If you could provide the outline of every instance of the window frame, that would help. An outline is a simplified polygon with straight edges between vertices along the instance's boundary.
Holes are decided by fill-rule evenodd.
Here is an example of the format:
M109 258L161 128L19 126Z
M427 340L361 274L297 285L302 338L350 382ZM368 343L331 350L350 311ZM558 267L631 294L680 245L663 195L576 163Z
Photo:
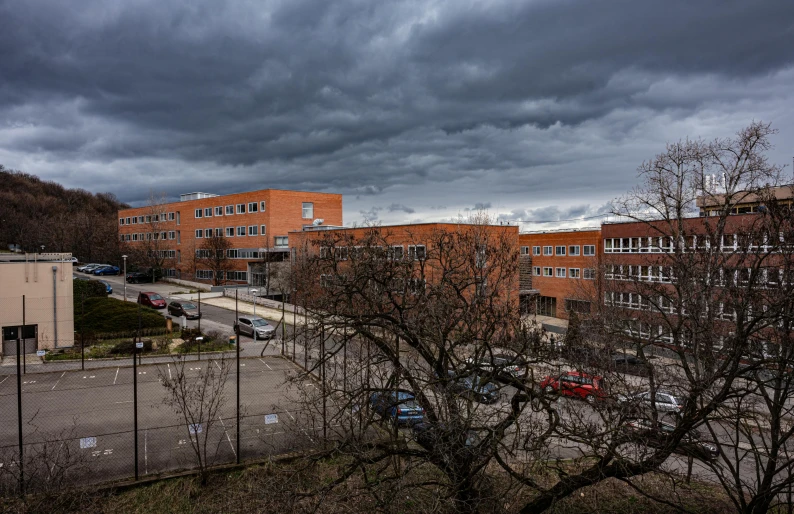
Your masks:
M580 268L569 268L568 271L568 277L574 279L580 279L581 277L581 272Z
M235 237L235 227L231 226L233 227L225 227L225 236L228 237Z
M238 203L240 204L236 204L236 208L235 210L236 214L240 215L241 214L246 214L246 204L244 203Z
M194 218L197 219L203 218L203 211L201 208L197 208L194 212Z
M314 202L302 202L302 219L313 219L314 217ZM309 216L305 215L307 214L307 209L310 209Z
M258 236L258 225L252 225L248 226L248 236L251 237Z
M258 209L258 202L254 201L256 202L248 202L248 213L255 213L259 212Z
M566 256L566 251L567 249L565 245L556 245L554 251L554 255L557 256Z
M568 248L568 255L571 256L580 256L580 245L569 245Z
M237 226L236 235L238 237L246 237L247 231L247 230L246 226Z
M553 256L553 252L554 248L553 246L543 246L543 256Z
M541 246L533 246L532 248L532 252L533 256L540 256L541 254Z
M597 245L582 245L582 255L585 256L595 256L596 252L595 250L596 246ZM592 253L588 253L588 249L590 249Z
M555 269L555 278L567 278L567 273L566 268L562 267L558 267L556 268Z
M548 277L546 278L554 277L554 272L553 267L543 267L543 277Z

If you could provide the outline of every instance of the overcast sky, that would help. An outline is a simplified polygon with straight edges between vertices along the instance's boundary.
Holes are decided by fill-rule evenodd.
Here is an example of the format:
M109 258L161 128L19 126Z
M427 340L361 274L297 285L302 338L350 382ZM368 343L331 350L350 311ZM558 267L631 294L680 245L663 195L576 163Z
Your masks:
M780 131L774 138L773 163L792 164L794 127L794 0L536 1L235 0L0 0L0 164L69 186L110 193L131 204L144 203L153 189L175 198L181 193L199 191L223 194L269 187L343 193L346 225L371 220L386 224L448 219L481 207L505 219L544 221L590 217L603 212L608 201L636 184L637 165L663 150L666 142L688 137L728 137L755 119L772 122ZM557 229L560 223L523 223L522 229Z

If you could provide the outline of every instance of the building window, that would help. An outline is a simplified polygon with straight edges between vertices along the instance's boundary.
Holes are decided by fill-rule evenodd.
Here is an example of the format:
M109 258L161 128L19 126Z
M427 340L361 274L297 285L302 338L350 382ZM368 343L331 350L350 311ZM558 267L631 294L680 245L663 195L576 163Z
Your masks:
M151 223L152 219L152 216L151 215L147 215L146 217L146 221L144 222L148 223Z
M556 277L559 278L565 278L566 276L566 268L556 268Z
M181 244L181 231L176 231L177 243L177 244Z
M533 255L536 256L540 256L541 254L541 247L539 246L533 246L532 249Z
M533 275L536 276L541 276L541 267L537 266L536 266L534 267L533 268Z
M195 237L198 238L203 238L203 230L199 229L198 228L195 232Z
M226 237L234 237L234 227L226 227L225 232Z
M244 226L238 226L237 229L237 235L238 237L242 237L246 236L246 227Z
M226 206L225 207L225 215L233 215L234 213L234 206L232 205L228 205Z
M215 236L218 237L223 237L223 229L221 228L215 228Z
M126 225L130 225L130 222L131 218L129 217L127 217L125 223Z
M302 205L302 218L307 219L311 219L314 217L313 210L313 203L309 202L303 202Z
M260 212L265 212L266 208L266 201L260 201Z
M248 236L257 236L258 234L258 226L254 225L248 227Z
M546 277L552 277L553 275L553 268L549 267L544 267L543 270L543 276Z
M555 249L555 254L558 256L565 256L566 254L566 247L564 246L556 246Z
M160 237L163 241L164 240L167 238L167 233L168 232L164 231L160 233Z
M565 299L565 309L569 312L573 311L579 313L591 313L591 306L589 301L577 300Z
M583 278L587 280L594 280L595 278L595 269L591 268L585 268L583 272Z
M543 249L543 255L545 256L549 256L553 255L553 247L551 246L544 246Z
M245 214L246 210L245 209L245 204L237 204L236 209L236 213L239 214Z
M408 245L408 256L410 260L421 260L426 258L426 249L425 245Z
M249 213L253 213L258 212L258 203L256 202L252 202L248 203L248 211Z
M207 238L211 238L213 233L212 229L205 229L204 232L204 237Z
M595 254L595 245L583 245L583 255L586 256L594 256Z
M176 221L177 225L180 225L181 223L181 213L178 211L176 214Z
M568 247L568 252L569 256L579 256L580 254L580 246L578 245L572 245Z
M528 255L529 253L529 247L527 246L521 246L520 250L520 254L523 255Z
M210 207L204 209L204 216L207 217L212 217L213 209Z
M123 226L125 224L125 220L124 218L120 218L119 220L119 224Z
M218 206L214 207L214 212L215 216L222 216L223 214L223 207L221 206Z
M201 218L203 217L203 213L202 209L196 209L195 212L195 218Z
M169 212L168 215L168 220L170 221L174 221L175 219L175 213L173 212Z
M274 239L276 248L284 248L288 247L288 236L276 236Z
M580 278L580 269L578 268L569 268L569 277L577 279Z
M207 280L212 279L213 274L212 270L197 270L196 273L196 278L198 279L202 279Z
M266 235L266 225L261 225L260 228L260 235Z
M402 260L404 255L404 249L402 245L396 245L391 247L391 256L392 260Z

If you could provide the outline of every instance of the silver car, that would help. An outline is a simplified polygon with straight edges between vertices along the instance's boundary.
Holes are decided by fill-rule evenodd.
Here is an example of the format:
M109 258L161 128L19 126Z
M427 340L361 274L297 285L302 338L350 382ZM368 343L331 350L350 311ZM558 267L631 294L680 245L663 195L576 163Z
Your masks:
M275 334L275 327L271 325L265 320L259 317L239 317L236 326L240 335L244 334L256 339L271 339Z
M657 391L655 397L655 407L658 412L666 412L679 413L683 411L684 407L684 402L672 394L664 391ZM628 396L618 395L618 402L626 405L650 409L652 405L650 391Z

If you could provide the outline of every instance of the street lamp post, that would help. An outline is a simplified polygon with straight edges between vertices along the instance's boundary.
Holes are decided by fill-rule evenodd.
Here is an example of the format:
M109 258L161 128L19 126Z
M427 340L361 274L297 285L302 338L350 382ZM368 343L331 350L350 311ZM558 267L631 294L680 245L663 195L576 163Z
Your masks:
M122 255L123 261L123 272L124 294L124 302L128 301L127 300L127 284L126 271L126 267L127 255Z
M253 306L254 312L253 314L255 319L256 317L256 310L257 298L258 290L256 289L252 289L250 290L253 294L254 308ZM253 338L256 343L257 337L257 327L253 325Z

